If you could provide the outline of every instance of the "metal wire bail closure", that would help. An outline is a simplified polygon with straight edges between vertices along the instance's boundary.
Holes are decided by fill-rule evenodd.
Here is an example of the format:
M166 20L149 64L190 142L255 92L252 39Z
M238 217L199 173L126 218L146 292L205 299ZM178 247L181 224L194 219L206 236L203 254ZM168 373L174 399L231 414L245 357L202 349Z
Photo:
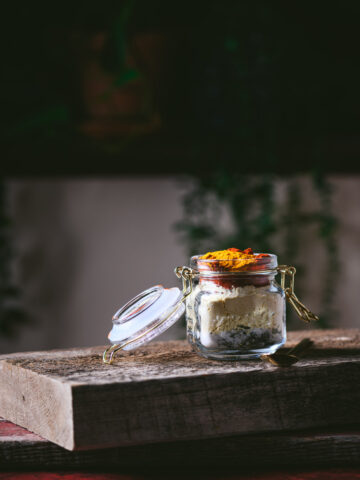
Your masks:
M294 279L296 272L296 268L292 266L282 265L277 266L277 270L281 275L281 287L283 290L289 303L292 305L300 319L308 323L312 321L318 321L319 317L310 311L297 297L294 291ZM286 276L290 277L289 278L289 285L290 286L286 287Z
M178 266L174 270L175 275L180 279L181 277L183 284L183 296L181 300L182 301L184 301L192 292L192 280L193 276L197 274L198 272L193 269L189 267L183 266L182 267Z
M113 344L115 345L112 345L105 350L103 354L103 363L107 364L111 364L114 354L119 350L123 348L123 347L118 344ZM109 355L109 358L106 357Z

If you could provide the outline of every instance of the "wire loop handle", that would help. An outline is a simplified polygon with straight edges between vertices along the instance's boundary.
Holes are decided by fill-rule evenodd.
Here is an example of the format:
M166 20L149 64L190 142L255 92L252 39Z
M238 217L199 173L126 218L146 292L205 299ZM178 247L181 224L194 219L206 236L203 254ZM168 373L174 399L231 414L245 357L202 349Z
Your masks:
M296 270L294 266L280 265L277 268L277 272L281 274L281 287L283 290L289 303L292 305L300 319L308 323L312 321L318 321L319 317L313 313L299 300L294 291L294 287ZM290 286L286 287L286 276L290 277L289 278L289 285Z
M119 344L113 344L104 351L103 356L103 363L107 364L111 364L113 359L114 354L119 350L123 348L123 345L119 346ZM107 357L109 353L109 357L107 359Z

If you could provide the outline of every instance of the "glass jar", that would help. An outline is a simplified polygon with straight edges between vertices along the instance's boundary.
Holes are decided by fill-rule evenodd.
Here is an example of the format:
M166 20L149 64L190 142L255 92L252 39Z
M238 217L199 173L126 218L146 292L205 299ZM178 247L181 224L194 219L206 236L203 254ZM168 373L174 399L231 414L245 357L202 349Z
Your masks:
M268 255L255 264L246 265L236 269L236 261L226 260L226 271L223 267L222 261L205 259L195 256L191 258L192 276L192 290L186 299L186 312L187 336L190 343L197 352L205 357L222 360L254 358L264 354L274 353L286 340L285 311L285 293L275 280L277 261L276 255Z
M208 256L195 256L191 258L191 267L177 267L174 272L183 282L183 291L176 287L166 288L161 285L157 285L139 294L118 310L113 317L113 326L108 336L111 344L104 352L103 359L104 363L111 363L114 355L119 350L132 350L147 343L162 333L180 319L185 311L188 340L197 353L209 358L219 360L236 360L267 356L275 352L286 340L285 311L285 298L292 305L301 319L307 322L319 319L299 301L294 291L294 278L296 271L294 267L283 265L278 266L276 254L247 254L245 250L241 260L227 256L226 259L212 258ZM275 276L281 272L281 287L276 283ZM286 277L290 281L286 287Z

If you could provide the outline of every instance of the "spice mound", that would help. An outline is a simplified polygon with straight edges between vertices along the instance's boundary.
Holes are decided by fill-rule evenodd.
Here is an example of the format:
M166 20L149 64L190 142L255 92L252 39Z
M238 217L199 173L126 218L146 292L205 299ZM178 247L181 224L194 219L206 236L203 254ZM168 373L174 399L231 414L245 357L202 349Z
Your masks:
M235 248L229 248L224 250L209 252L199 257L199 269L202 270L235 271L245 270L249 267L261 267L261 268L269 262L270 256L269 254L255 254L251 248L249 248L242 250Z

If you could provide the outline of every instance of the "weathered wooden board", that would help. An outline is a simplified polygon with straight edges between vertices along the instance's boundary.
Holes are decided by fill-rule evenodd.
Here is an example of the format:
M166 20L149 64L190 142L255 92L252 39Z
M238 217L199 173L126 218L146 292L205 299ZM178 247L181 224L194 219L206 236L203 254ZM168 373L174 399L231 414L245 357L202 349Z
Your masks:
M316 341L316 348L310 351L307 357L291 368L280 369L258 361L228 362L224 363L207 360L191 352L186 342L155 343L134 352L122 352L112 366L104 365L101 360L103 347L75 350L15 354L0 358L0 415L70 450L176 441L275 431L283 431L360 424L360 330L309 331L290 334L292 343L305 336L311 336Z
M149 469L169 468L177 470L189 467L206 470L213 467L222 471L237 467L237 472L242 472L246 469L260 469L292 467L293 468L346 467L360 464L360 430L318 432L313 430L297 432L275 433L267 433L175 442L84 451L68 451L22 428L0 418L0 470L13 468L20 469L28 468L65 469L93 468L111 470L115 469L119 472Z

